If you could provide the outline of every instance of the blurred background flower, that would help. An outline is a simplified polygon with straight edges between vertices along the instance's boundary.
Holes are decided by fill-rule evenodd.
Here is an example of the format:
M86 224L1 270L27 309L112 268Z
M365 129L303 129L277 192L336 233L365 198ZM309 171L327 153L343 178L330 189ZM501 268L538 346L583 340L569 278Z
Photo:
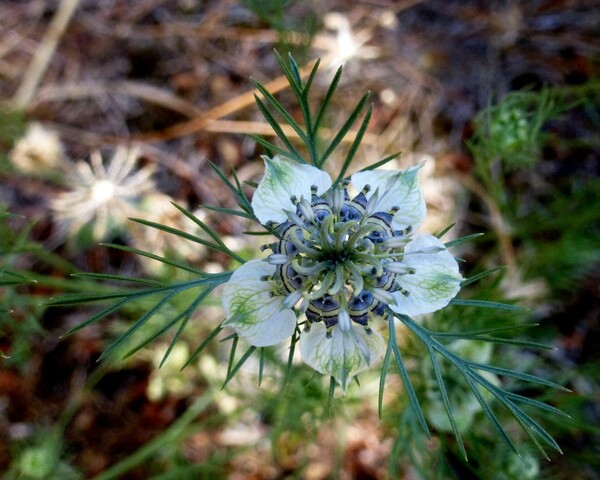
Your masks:
M154 168L150 165L138 168L139 149L120 146L116 150L111 160L105 165L99 151L93 151L90 164L82 161L76 162L67 180L70 191L60 193L52 200L52 210L62 232L76 237L89 232L93 240L98 241L104 239L112 232L122 230L128 217L134 216L139 210L139 204L144 195L154 191L152 176Z
M49 129L42 124L37 122L33 122L28 125L24 136L18 140L13 148L10 152L10 158L17 170L24 174L35 175L41 175L59 171L67 171L66 158L63 150L63 146L57 133Z

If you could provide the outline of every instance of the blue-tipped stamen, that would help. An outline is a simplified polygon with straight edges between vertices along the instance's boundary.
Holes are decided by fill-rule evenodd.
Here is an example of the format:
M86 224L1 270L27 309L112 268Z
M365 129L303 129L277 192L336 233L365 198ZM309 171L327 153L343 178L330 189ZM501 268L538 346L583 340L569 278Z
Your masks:
M371 332L370 322L383 316L388 305L399 302L396 291L408 297L409 292L397 284L396 278L402 275L413 274L415 270L404 263L405 247L411 239L407 237L412 227L399 230L392 227L393 218L400 208L394 206L385 212L375 210L380 196L378 189L366 198L371 189L367 184L358 194L351 198L347 191L348 181L321 196L317 195L317 187L311 186L311 201L293 196L289 198L297 211L284 211L289 219L275 227L275 232L280 241L262 246L262 250L270 249L273 253L266 258L269 263L277 266L277 273L264 279L268 281L278 280L282 283L281 294L285 295L284 308L295 308L298 313L305 313L307 321L303 328L309 329L311 323L324 321L328 338L336 324L344 332L352 331L352 324L361 325L367 333ZM442 249L430 248L415 253L436 253Z

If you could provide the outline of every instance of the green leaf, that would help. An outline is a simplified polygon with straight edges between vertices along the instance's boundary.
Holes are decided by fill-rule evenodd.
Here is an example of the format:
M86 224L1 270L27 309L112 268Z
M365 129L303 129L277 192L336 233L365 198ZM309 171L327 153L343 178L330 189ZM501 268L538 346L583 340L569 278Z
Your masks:
M260 387L262 383L263 376L265 363L265 347L261 347L260 350L259 364L258 385Z
M286 150L278 146L259 135L250 134L249 136L266 149L270 157L274 156L274 152L284 157L288 158L292 160L297 161L295 157Z
M476 234L467 235L445 243L444 244L446 248L449 248L456 245L473 240L474 239L480 237L484 235L483 233L474 233Z
M455 298L450 301L450 305L470 306L486 308L490 308L513 311L525 311L526 309L519 306L502 303L483 300L467 299L459 299Z
M361 99L349 117L335 136L321 157L318 162L318 166L322 167L333 152L339 145L350 129L353 124L363 111L371 93L366 93Z
M176 333L162 359L159 366L160 369L169 356L188 323L193 313L198 307L214 290L219 285L214 284L209 286L203 291L197 297L179 317L183 317L180 325Z
M245 260L238 255L234 252L229 249L221 239L218 233L217 233L211 228L199 219L190 211L172 202L174 206L188 218L202 229L206 233L211 237L220 248L222 252L241 263L245 263Z
M166 286L165 282L154 280L127 276L121 275L98 273L86 272L77 273L71 274L71 277L82 278L87 278L99 280L118 281L126 282L143 284L144 285L161 287Z
M235 359L235 356L239 340L239 336L235 333L223 340L221 341L223 342L230 338L232 339L232 344L231 346L229 358L227 372L227 378L229 378L229 376L233 367L233 363Z
M225 184L236 197L240 194L237 188L231 183L227 177L217 165L210 161L208 163L213 170Z
M224 343L228 341L233 340L238 336L236 332L235 332L220 340L220 343Z
M302 81L299 69L297 64L291 53L288 53L288 57L290 66L290 71L295 84L300 87L302 87Z
M559 409L547 404L531 398L527 397L511 392L505 392L506 397L512 400L514 400L536 408L544 410L556 415L562 416L566 418L572 418L571 416Z
M138 218L130 218L130 220L177 236L205 246L209 248L220 252L244 264L244 261L238 255L228 249L222 242L218 243L213 243L196 236L175 228L158 223Z
M119 310L125 304L130 301L130 298L126 298L102 310L85 321L78 325L70 329L63 335L60 337L63 338L69 336L78 331L98 321L114 312Z
M219 235L211 228L199 219L191 212L185 208L173 202L170 203L188 218L198 226L214 240L219 246L225 247L225 245L222 241Z
M328 108L331 100L339 83L341 77L342 71L341 65L336 72L322 102L313 125L313 131L309 133L314 137L321 126L321 123Z
M306 144L310 157L312 165L317 166L318 162L317 146L319 139L313 127L312 115L308 96L317 71L320 63L320 58L315 62L308 79L306 85L302 90L302 94L297 98L303 115L307 139ZM297 66L294 60L290 56L290 63L294 66L295 70L299 73Z
M0 286L3 287L11 287L15 286L22 285L25 283L29 283L26 281L14 279L10 280L0 280ZM30 282L35 283L35 281L34 280L30 280Z
M463 332L438 332L428 331L431 336L437 337L463 338L467 339L481 335L509 332L535 327L540 325L537 323L529 323L525 324L521 324L509 325L501 327L489 328L474 330Z
M291 342L286 365L286 370L283 385L284 387L288 385L291 376L293 364L293 359L296 347L296 344L299 340L299 331L297 327L291 338Z
M209 161L209 164L213 170L225 184L235 196L237 200L238 206L248 213L252 215L252 209L250 203L241 189L238 184L238 188L231 183L226 176L217 165Z
M248 212L253 214L253 210L251 204L248 200L243 190L240 182L236 173L235 169L232 169L232 175L237 187L239 193L239 197L241 202L239 206Z
M177 290L168 294L160 300L141 317L130 327L129 327L125 333L120 336L107 347L100 356L98 360L101 360L107 357L112 352L126 341L136 332L176 295L181 292Z
M395 153L390 155L381 160L359 170L359 172L368 171L373 170L385 165L391 161L397 159L401 154L401 152L397 152Z
M306 163L302 156L287 137L277 122L268 110L262 101L255 94L255 100L262 114L270 125L278 137L284 144L288 149L291 155L292 159L300 163Z
M202 205L202 208L220 213L236 216L253 220L256 220L254 216L249 214L245 212L226 208L207 205Z
M334 185L339 184L343 180L348 169L361 143L370 121L373 109L372 104L368 109L355 138L346 156L346 158L335 181L334 180Z
M328 417L331 417L333 409L334 393L335 393L336 383L334 376L330 376L329 389L328 394L328 398L327 413Z
M52 306L71 306L80 304L97 302L125 297L129 301L137 300L150 295L177 290L181 291L200 286L213 283L220 284L224 283L231 277L232 271L215 274L207 274L203 272L202 277L187 281L174 283L170 285L147 289L133 290L122 289L118 291L103 293L67 294L48 301L45 305Z
M440 239L455 226L455 223L452 223L449 225L440 232L434 236L439 239Z
M477 380L482 386L495 395L498 400L510 411L521 426L529 435L531 430L541 438L550 446L561 453L562 453L561 449L551 436L535 421L520 408L510 401L505 391L497 387L488 380L482 377ZM535 439L535 438L530 435L541 452L548 458L543 449Z
M388 341L385 355L382 364L379 384L378 407L378 415L380 419L382 418L383 406L384 389L390 361L392 349L392 342Z
M227 377L222 387L222 390L227 385L243 365L247 361L257 348L256 346L250 346L246 352L242 356L233 368L229 369Z
M133 254L142 256L158 261L162 263L176 268L182 270L190 272L200 276L206 276L206 273L198 269L184 263L173 260L168 259L165 257L131 247L116 244L108 243L102 243L101 245L118 250L121 250Z
M321 58L317 59L310 73L305 86L302 92L302 96L305 100L306 103L308 103L308 95L312 86L315 77L321 61L320 59Z
M460 283L461 288L471 284L496 272L502 270L503 270L507 267L501 266L497 267L486 270L466 279L465 279Z
M469 340L475 340L500 344L510 345L510 346L530 348L545 350L555 350L555 347L548 345L536 342L498 337L478 336L474 336L472 337L468 337Z
M235 194L239 193L236 188L229 180L222 170L214 163L212 161L208 160L209 165L213 170L226 185L230 190L231 192Z
M279 54L276 50L275 53L276 59L280 67L284 73L292 90L296 97L300 97L302 94L302 85L301 78L297 75L294 74L286 62Z
M430 438L431 435L422 410L414 389L403 361L402 356L398 347L395 329L394 318L390 313L388 323L389 331L390 335L389 340L392 346L392 350L404 384L405 388L414 411L425 434Z
M482 370L499 375L518 379L524 381L557 389L566 392L570 392L570 390L558 384L533 375L524 373L509 369L473 362L467 362L469 366L477 369Z
M480 376L470 370L464 371L459 369L466 379L472 391L482 408L482 409L493 427L506 444L518 455L518 451L510 438L502 427L499 421L486 402L474 381L472 377L481 378Z
M254 85L279 114L293 129L304 142L308 142L308 139L305 133L297 122L293 118L285 109L277 99L259 82L253 80Z
M511 395L517 395L503 390L492 383L475 370L482 370L499 375L506 376L562 390L566 390L558 384L527 374L503 368L467 361L450 351L433 337L442 335L431 332L407 316L397 315L400 320L426 345L428 349L433 349L439 353L458 369L467 381L468 384L494 428L504 441L517 453L516 448L500 424L497 418L481 394L478 384L487 390L499 401L508 408L526 432L530 435L532 431L554 448L557 444L537 423L511 402ZM550 411L554 408L549 406L541 407L540 402L524 400L530 405ZM533 438L534 443L543 451L537 440ZM513 399L520 400L526 397L517 396Z
M70 306L103 301L104 300L111 300L125 297L129 300L170 290L170 287L162 287L142 290L129 291L125 289L114 292L100 293L66 294L56 298L50 298L44 305L51 306Z
M533 441L535 445L547 461L551 461L545 450L540 443L531 428L529 428L527 424L521 419L517 416L514 416L521 427L527 434L529 438Z
M502 327L463 332L429 332L432 337L456 339L474 340L530 348L534 348L546 350L554 350L553 346L531 341L510 339L511 338L488 336L488 334L493 333L512 332L523 329L538 326L538 323L528 324L513 325Z
M443 380L442 373L436 358L435 357L435 352L431 346L427 345L427 347L433 366L437 382L445 409L451 425L452 430L459 447L459 449L466 462L467 458L467 454L453 414L452 408L450 402L445 385Z
M12 280L3 281L1 284L9 284L12 282L17 282L17 284L31 282L35 283L35 281L24 275L14 271L10 270L2 269L4 270L0 270L0 277L5 276L11 277L14 279Z
M223 329L222 323L221 323L211 331L204 341L194 350L188 359L184 364L181 369L182 370L197 358L198 356L206 347Z
M128 358L133 355L153 341L161 336L182 320L186 313L187 312L182 312L173 319L165 324L163 327L158 330L127 352L123 357L123 359ZM162 367L162 361L161 364Z

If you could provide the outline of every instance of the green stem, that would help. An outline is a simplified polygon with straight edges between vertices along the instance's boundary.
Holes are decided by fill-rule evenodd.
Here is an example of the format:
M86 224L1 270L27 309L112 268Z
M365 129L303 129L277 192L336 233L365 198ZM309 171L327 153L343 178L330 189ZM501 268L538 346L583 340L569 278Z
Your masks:
M182 415L163 433L134 452L134 453L112 467L93 478L93 480L108 480L120 478L124 474L144 462L149 460L154 456L165 449L171 447L182 437L188 432L187 427L196 419L198 415L209 407L213 400L214 393L212 389L208 390L191 405L186 412Z

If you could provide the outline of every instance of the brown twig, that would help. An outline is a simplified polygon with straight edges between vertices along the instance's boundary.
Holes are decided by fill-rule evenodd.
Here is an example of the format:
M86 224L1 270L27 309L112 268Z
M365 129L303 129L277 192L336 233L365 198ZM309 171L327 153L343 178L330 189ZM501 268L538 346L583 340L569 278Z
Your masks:
M141 99L148 102L161 106L190 117L196 117L202 114L202 111L190 103L175 95L168 90L144 83L132 81L105 82L75 82L58 85L50 85L40 89L37 96L30 104L30 108L36 108L39 104L49 102L102 96L110 94L120 94Z
M504 220L504 218L493 198L487 193L482 185L470 176L463 175L459 177L460 182L478 196L485 203L490 215L490 224L498 238L503 262L506 266L508 271L508 275L512 277L518 274L516 255L509 233L509 229Z
M146 133L135 136L136 140L152 142L171 140L195 133L204 129L211 123L246 107L253 104L255 91L251 90L235 97L207 111L204 115L168 128L161 131ZM265 87L272 95L288 87L289 83L284 74L265 84ZM301 77L307 76L313 68L313 63L300 68L300 73Z
M60 40L79 3L79 0L62 0L49 26L47 31L35 53L33 58L25 74L22 82L13 99L14 106L23 109L30 103Z

